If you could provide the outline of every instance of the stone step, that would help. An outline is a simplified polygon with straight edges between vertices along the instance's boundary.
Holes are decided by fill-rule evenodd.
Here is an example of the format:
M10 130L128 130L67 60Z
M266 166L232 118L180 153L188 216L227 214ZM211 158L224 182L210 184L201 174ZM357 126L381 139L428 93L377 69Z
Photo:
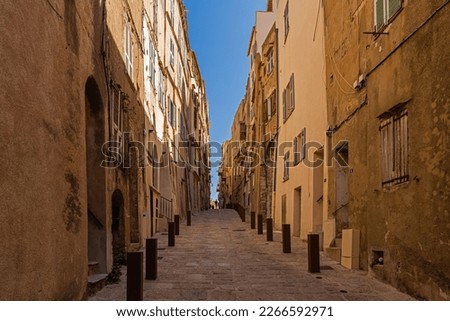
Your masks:
M88 288L87 293L88 291L88 296L91 296L101 289L106 285L108 274L96 274L88 276Z
M89 261L88 264L88 276L94 275L97 274L97 270L98 268L99 262L95 261Z
M340 263L341 261L341 248L335 247L329 247L331 248L326 248L325 251L328 257L333 260Z

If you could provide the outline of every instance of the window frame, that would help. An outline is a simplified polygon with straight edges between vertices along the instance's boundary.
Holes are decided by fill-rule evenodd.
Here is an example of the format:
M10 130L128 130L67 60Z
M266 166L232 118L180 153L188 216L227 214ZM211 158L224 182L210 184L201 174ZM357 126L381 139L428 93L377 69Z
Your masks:
M283 181L285 181L289 180L289 173L290 163L289 165L290 157L290 151L289 151L284 154L283 163Z
M285 42L286 42L289 32L290 28L289 17L289 0L288 0L285 7L284 12L284 30L285 32L284 37Z
M306 157L306 127L304 127L300 132L294 139L294 166L296 166L302 162Z
M267 67L266 71L267 75L269 75L273 72L274 68L274 61L273 52L273 48L272 48L268 51L267 56Z
M379 32L385 28L390 24L403 8L404 2L403 0L398 0L397 8L391 9L391 5L393 0L374 0L374 31ZM379 22L379 9L382 9L383 15L381 20L383 21ZM377 7L381 4L382 8Z
M175 44L172 38L173 37L170 37L169 44L169 63L172 68L173 69L174 69L175 59Z
M133 79L133 50L132 29L128 16L126 15L124 23L124 53L125 67L127 74L131 77L129 78Z
M379 117L380 121L379 132L380 132L381 184L383 189L389 189L402 184L409 182L409 143L408 120L408 111L403 105L390 110Z
M286 87L283 91L283 102L282 100L283 108L283 121L286 122L295 109L295 91L294 74L291 74L291 76L288 83Z

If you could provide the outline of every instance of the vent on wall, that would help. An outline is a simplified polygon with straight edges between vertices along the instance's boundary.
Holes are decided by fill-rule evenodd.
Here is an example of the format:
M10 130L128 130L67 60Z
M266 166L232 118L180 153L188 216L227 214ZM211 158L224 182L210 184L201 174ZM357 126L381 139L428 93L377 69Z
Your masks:
M373 250L372 253L372 260L371 267L378 266L383 266L384 264L384 251L377 250Z

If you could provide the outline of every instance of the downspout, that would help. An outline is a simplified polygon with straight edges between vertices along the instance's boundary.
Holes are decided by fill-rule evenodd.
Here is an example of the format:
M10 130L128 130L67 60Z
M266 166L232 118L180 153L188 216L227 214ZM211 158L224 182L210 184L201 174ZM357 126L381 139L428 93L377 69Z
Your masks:
M280 97L279 90L280 86L279 67L279 29L275 27L275 33L276 55L276 80L277 110L276 114L277 120L276 131L274 139L275 141L275 167L273 175L273 195L271 204L272 208L270 211L269 218L273 218L273 213L272 209L275 209L276 199L277 173L277 169L278 147L278 137L280 122L280 106L279 101Z

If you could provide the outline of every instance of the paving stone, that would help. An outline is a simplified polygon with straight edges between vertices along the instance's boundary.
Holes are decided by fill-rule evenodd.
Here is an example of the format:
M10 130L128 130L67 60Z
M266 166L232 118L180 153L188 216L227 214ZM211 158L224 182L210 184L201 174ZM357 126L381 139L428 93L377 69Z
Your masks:
M317 274L307 273L307 245L298 238L292 238L292 254L282 254L281 233L274 232L274 242L267 242L264 236L257 235L256 230L250 230L250 222L243 223L236 212L229 210L212 210L195 214L192 219L192 227L181 224L175 247L165 247L168 235L156 235L165 249L158 253L164 258L158 261L158 279L154 281L145 280L144 285L144 299L153 301L162 300L176 301L181 300L213 300L226 301L241 300L296 301L309 300L313 301L364 300L412 300L411 297L361 271L351 271L344 268L321 253L321 266L332 267ZM124 300L126 296L126 267L124 267L120 283L107 286L95 294L90 300Z

